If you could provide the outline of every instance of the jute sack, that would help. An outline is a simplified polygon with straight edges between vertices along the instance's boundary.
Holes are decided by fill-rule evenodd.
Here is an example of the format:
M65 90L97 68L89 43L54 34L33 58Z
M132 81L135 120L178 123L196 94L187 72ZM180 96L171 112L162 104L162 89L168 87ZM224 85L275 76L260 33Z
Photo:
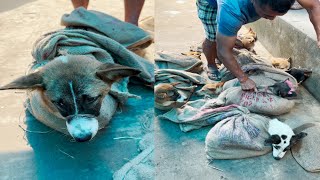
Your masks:
M292 155L299 165L304 169L309 172L320 172L320 155L319 151L320 147L320 133L319 135L320 129L320 124L318 123L314 123L315 126L303 130L303 132L307 133L308 135L304 138L299 143L292 147Z
M203 108L207 100L202 99L194 101L190 101L183 106L179 108L175 108L157 117L160 119L165 119L179 124L181 131L186 132L193 130L198 129L205 126L213 125L222 120L228 117L238 115L238 114L249 113L248 109L237 105L232 105L220 107L218 105L217 107Z
M273 93L263 91L259 92L242 91L241 87L230 87L224 91L218 96L217 100L224 103L224 105L236 104L244 107L248 108L250 112L251 112L268 115L280 115L288 112L292 109L294 105L294 101L283 98L272 94Z
M205 149L208 159L238 159L258 156L266 154L272 150L270 146L265 146L264 142L269 136L268 131L269 118L261 115L247 113L249 114L243 114L236 116L229 117L221 121L214 126L209 132L206 137L205 144Z
M229 80L224 84L223 88L223 92L219 95L218 99L224 102L224 105L235 104L243 106L248 108L250 112L269 115L278 115L286 113L290 111L293 107L295 103L291 100L289 100L273 94L272 88L267 88L272 86L276 83L285 81L287 79L292 83L295 88L298 86L296 80L289 74L282 72L274 71L274 69L270 69L266 66L258 65L251 65L249 66L245 66L249 69L256 69L259 67L258 71L255 72L249 76L256 84L259 92L252 92L242 91L238 79ZM264 71L265 68L269 71Z

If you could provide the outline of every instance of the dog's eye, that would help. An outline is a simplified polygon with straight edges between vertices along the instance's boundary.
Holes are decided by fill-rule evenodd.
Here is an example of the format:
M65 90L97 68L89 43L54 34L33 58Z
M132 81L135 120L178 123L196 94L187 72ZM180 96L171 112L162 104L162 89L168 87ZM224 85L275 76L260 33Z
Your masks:
M97 95L99 96L93 97L87 96L86 99L87 103L92 103L98 100L101 96L102 95Z
M281 135L281 137L284 141L287 137L286 135Z
M275 149L279 150L280 148L280 146L274 146Z
M65 102L61 99L57 101L52 100L52 103L56 105L57 107L62 108L65 106Z

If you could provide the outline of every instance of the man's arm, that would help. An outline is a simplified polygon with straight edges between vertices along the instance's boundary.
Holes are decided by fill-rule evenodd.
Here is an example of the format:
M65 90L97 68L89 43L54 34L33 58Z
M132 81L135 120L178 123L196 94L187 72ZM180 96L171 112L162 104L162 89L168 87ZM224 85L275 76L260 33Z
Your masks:
M317 42L320 49L320 4L319 0L297 0L301 5L303 7L306 9L309 15L310 20L312 23L316 32L317 36Z
M241 84L242 89L245 90L255 90L256 92L256 87L255 82L248 78L248 76L241 70L240 66L236 60L233 55L233 48L235 44L236 40L236 36L231 37L222 35L218 31L216 39L217 43L217 52L218 58L231 73L237 77Z

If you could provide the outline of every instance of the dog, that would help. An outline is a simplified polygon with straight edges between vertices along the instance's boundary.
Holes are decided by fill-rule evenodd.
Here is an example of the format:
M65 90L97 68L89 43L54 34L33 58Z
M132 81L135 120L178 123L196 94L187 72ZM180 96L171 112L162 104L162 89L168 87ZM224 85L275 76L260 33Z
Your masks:
M290 98L297 97L296 89L294 87L292 83L289 79L289 78L282 82L278 82L273 85L269 87L273 93L274 94L281 97L286 98Z
M278 69L286 70L290 69L291 64L292 60L290 56L290 58L281 58L271 57L270 59L272 63L273 66Z
M303 138L307 136L307 133L301 132L299 134L295 134L293 131L287 124L283 123L277 119L272 119L269 123L268 133L271 134L269 138L265 140L265 144L271 144L272 146L274 159L279 160L284 157L285 153L293 146Z
M223 88L224 82L220 82L216 83L212 83L204 85L201 89L196 92L196 93L198 96L213 97L218 95L222 92Z
M179 82L175 82L173 83L161 83L157 85L154 87L155 105L156 108L162 110L168 110L174 108L180 107L184 104L185 104L188 98L184 93L179 93L178 90L177 85L182 84Z
M0 87L0 90L17 89L24 89L28 90L30 112L41 122L54 129L63 133L71 135L76 141L81 142L90 140L96 135L98 130L106 126L117 108L117 102L109 93L113 83L125 77L138 75L140 71L132 68L116 64L102 63L95 59L88 56L80 55L63 55L56 58L49 62L37 71L21 77L4 86Z
M310 77L312 74L312 70L306 69L307 68L302 68L298 67L300 68L292 68L286 71L286 72L290 74L297 80L298 84L300 84Z
M257 41L257 36L256 32L253 31L252 28L249 28L249 31L245 33L240 34L238 35L236 40L235 47L239 49L244 48L252 52L254 52L253 48L255 45L256 39Z
M175 86L181 83L176 82L178 83L162 83L155 86L154 90L155 98L155 102L161 104L165 106L170 104L167 103L171 102L176 101L181 98L181 96L178 92L178 91Z

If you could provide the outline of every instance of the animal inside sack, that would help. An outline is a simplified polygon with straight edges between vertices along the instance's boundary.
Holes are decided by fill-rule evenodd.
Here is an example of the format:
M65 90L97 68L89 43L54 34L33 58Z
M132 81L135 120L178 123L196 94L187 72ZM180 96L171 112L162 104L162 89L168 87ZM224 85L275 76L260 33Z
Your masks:
M282 82L275 83L274 85L268 87L270 88L273 93L274 94L281 97L285 98L290 97L297 97L296 89L295 88L292 82L288 79Z
M286 72L290 74L296 79L299 84L301 84L303 82L312 75L312 69L302 68L301 67L297 68L293 67L295 68L292 68L286 71Z
M0 90L17 89L23 89L28 90L29 102L28 108L35 118L46 125L56 130L71 136L78 142L88 141L96 135L98 130L107 125L115 111L117 106L115 99L110 96L111 87L113 83L125 77L138 75L140 71L136 69L116 64L106 63L102 63L88 56L78 55L68 55L66 56L59 56L52 60L37 71L21 77L4 86L0 87Z
M284 156L288 150L303 138L307 136L307 133L301 132L298 134L294 134L293 130L286 124L282 122L277 119L272 119L269 123L268 133L271 134L269 138L265 140L265 144L271 144L272 146L273 152L272 152L274 159L279 160L284 157Z
M170 102L178 100L180 97L180 93L179 95L178 91L175 86L181 83L162 83L157 85L156 84L154 92L155 94L155 102L165 105L167 105L168 102Z

